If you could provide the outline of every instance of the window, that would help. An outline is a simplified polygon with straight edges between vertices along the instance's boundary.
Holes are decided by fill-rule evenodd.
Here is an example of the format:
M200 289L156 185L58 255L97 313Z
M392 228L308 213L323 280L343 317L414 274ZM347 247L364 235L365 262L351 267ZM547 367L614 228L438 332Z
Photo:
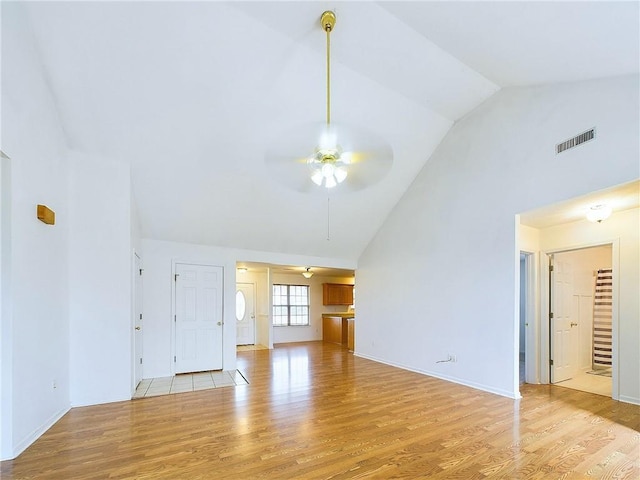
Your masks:
M273 285L273 326L307 326L310 324L309 319L309 286L303 285L276 285Z

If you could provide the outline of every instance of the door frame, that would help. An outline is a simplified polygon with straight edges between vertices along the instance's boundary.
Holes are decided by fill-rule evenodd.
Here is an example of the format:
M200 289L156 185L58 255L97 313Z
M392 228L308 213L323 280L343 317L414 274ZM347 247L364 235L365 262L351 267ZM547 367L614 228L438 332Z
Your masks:
M612 399L619 400L619 356L618 352L619 346L619 273L620 269L619 254L619 238L612 240L565 246L541 251L540 260L540 310L539 320L540 334L538 346L540 354L539 372L540 376L540 383L550 384L550 342L549 309L550 291L549 278L549 255L609 245L612 249L612 337Z
M136 331L138 311L143 312L143 290L142 277L143 267L141 255L133 248L132 257L132 325L131 324L132 339L132 396L134 394L138 384L138 380L136 374L138 363L136 345ZM143 346L144 342L144 329L140 329L140 346L142 358L144 350ZM140 292L138 288L138 277L140 277ZM142 375L140 381L144 376L144 371L142 371Z
M222 280L221 284L222 292L222 310L221 314L222 322L222 332L221 336L222 348L222 358L223 370L225 367L225 303L225 266L219 264L204 262L172 259L171 272L171 317L168 319L171 339L170 358L168 359L170 363L170 371L172 376L176 376L176 363L174 359L176 355L176 331L175 318L177 313L176 304L176 268L177 264L211 267L221 268L222 272Z
M522 250L518 253L524 257L525 299L525 329L524 333L525 339L525 383L541 383L538 372L539 356L540 352L536 347L536 339L539 335L538 331L537 310L538 301L537 296L537 253L532 251ZM518 317L518 329L520 322Z

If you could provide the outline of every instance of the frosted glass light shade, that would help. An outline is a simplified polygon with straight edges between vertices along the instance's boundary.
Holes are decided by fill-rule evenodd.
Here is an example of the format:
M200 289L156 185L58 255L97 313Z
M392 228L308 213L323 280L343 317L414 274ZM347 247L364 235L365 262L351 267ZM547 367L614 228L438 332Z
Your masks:
M591 207L587 212L586 217L589 222L599 223L608 218L612 213L612 207L602 204L599 205L596 205Z

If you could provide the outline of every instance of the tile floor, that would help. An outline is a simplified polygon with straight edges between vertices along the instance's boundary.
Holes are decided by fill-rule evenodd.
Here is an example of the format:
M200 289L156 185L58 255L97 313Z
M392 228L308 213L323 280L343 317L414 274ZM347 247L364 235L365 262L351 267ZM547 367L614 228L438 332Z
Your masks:
M554 384L557 386L569 388L588 392L609 397L612 395L612 381L611 377L589 374L585 372L580 372L572 378L568 380L556 383Z
M249 351L260 350L264 350L268 349L268 347L263 345L257 344L255 345L239 345L236 347L238 352L239 351Z
M209 389L232 386L243 385L248 385L247 381L239 371L234 370L232 371L219 371L201 372L190 374L181 374L173 376L149 379L145 379L141 381L136 390L133 398L140 398L163 395Z
M612 393L612 381L611 377L589 374L585 372L580 372L572 378L568 380L556 383L554 385L601 395L611 397ZM520 353L519 372L519 377L521 386L525 381L525 369L524 354Z

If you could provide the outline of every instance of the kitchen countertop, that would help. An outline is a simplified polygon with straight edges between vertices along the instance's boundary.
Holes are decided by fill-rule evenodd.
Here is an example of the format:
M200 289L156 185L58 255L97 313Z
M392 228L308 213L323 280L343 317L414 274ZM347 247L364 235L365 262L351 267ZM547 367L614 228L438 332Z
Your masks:
M329 313L323 313L322 316L323 318L328 317L333 317L350 318L354 318L355 316L355 312L333 312Z

